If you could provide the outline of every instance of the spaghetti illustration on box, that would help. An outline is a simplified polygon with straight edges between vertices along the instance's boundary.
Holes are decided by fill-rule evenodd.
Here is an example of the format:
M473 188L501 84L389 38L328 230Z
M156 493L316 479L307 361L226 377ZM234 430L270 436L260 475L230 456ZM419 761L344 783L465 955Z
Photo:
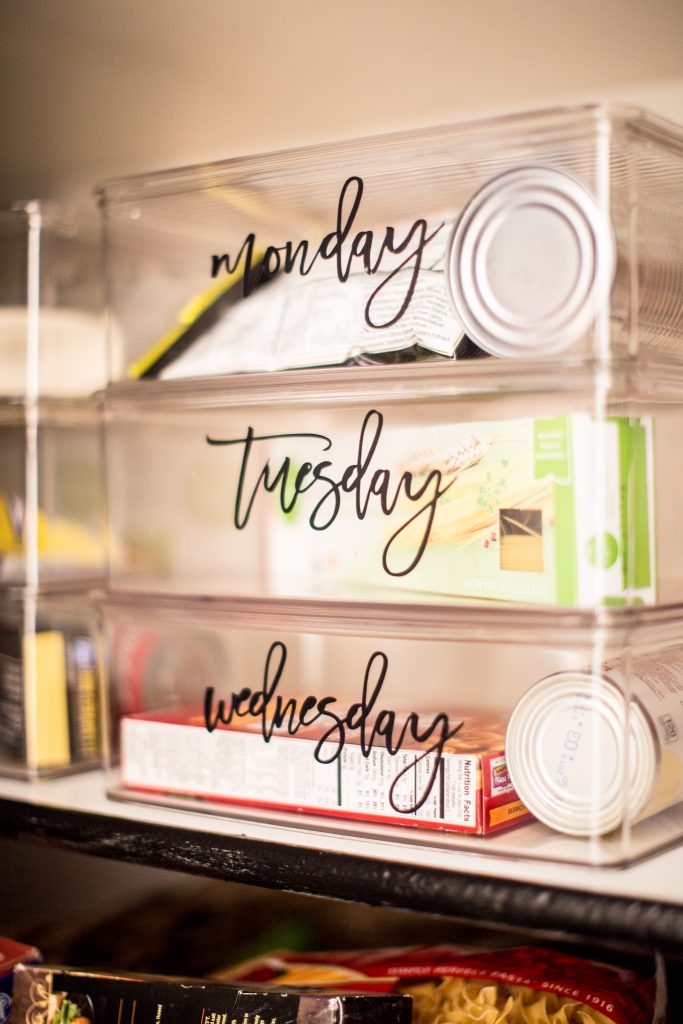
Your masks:
M316 559L321 588L330 577L358 587L466 598L572 606L605 604L652 603L655 599L652 422L646 418L592 418L588 414L454 424L425 425L420 431L392 428L390 417L374 409L365 414L356 442L347 435L326 439L325 469L295 495L287 510L297 516L271 514L269 568L276 589L301 573L308 557ZM268 449L268 465L272 470L305 458L302 442L282 439ZM245 448L239 485L254 479L262 463ZM354 461L339 469L338 461L355 443ZM308 440L308 455L315 444Z

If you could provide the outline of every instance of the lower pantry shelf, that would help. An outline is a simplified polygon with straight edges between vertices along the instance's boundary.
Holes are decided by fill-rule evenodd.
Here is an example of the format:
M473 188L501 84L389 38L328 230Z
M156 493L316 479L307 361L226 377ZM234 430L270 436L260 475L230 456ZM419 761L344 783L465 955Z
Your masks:
M88 854L270 888L538 930L569 932L587 939L621 942L683 955L683 845L626 868L590 867L506 857L483 856L460 850L426 848L353 835L326 833L291 826L205 815L196 812L110 800L105 795L103 774L99 771L36 783L0 779L0 836L41 842Z

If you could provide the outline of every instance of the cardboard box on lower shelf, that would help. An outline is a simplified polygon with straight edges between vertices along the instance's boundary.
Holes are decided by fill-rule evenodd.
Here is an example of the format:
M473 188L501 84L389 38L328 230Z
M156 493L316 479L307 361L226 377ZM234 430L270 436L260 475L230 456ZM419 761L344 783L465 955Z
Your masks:
M48 966L33 967L21 966L15 972L11 1024L140 1024L227 1024L238 1021L242 1024L411 1024L411 1001L404 996L395 994L323 993L266 987L251 983L243 985L157 976L111 974Z

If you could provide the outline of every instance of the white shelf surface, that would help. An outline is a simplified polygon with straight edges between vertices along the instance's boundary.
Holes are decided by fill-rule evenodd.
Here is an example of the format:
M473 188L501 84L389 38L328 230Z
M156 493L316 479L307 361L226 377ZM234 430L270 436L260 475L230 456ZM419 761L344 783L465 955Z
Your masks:
M110 799L106 794L104 773L97 771L60 779L30 783L11 779L0 779L0 798L39 808L72 811L101 816L105 825L108 818L144 823L195 834L208 840L213 836L223 841L242 839L324 852L347 857L363 857L409 867L508 881L581 893L664 904L673 907L683 907L683 845L674 846L628 867L591 866L535 860L518 855L495 856L468 850L416 845L408 832L403 843L356 834L343 834L330 830L321 833L311 828L240 819L192 811ZM523 847L534 843L536 825L512 831L524 836ZM294 877L286 888L297 889L297 881ZM543 830L538 836L548 837Z

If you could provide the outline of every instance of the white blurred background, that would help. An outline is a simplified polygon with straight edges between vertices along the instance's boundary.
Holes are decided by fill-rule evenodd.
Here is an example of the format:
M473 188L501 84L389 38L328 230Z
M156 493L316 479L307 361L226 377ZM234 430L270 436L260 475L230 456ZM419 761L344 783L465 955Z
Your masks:
M636 103L683 122L683 3L679 0L342 0L114 0L0 0L0 122L4 131L0 177L0 199L89 193L95 183L120 175L282 148L567 102L612 99Z

